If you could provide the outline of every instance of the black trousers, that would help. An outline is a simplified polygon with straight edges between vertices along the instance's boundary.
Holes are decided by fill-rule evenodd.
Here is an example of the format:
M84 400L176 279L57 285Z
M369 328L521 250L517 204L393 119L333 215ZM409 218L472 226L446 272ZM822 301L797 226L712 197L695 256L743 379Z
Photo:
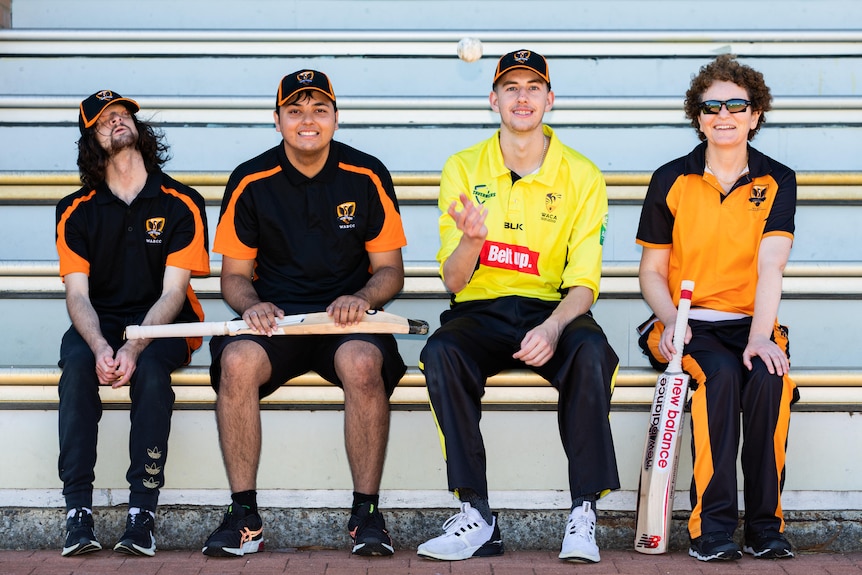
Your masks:
M167 456L172 410L175 396L171 386L171 372L189 361L190 351L185 338L153 339L139 357L130 385L131 401L129 447L130 464L126 476L130 486L129 506L155 511L160 489L165 483L164 469ZM67 509L92 506L98 427L102 412L94 354L75 328L71 327L64 335L61 346L59 365L62 369L59 385L59 437L60 451L58 467ZM101 318L103 334L116 351L122 344L122 332L126 323L138 323L127 318Z
M690 537L695 538L706 533L719 531L732 534L738 525L737 482L737 460L741 431L744 438L741 455L745 512L745 533L751 535L766 530L784 531L781 497L785 476L785 463L791 404L798 399L798 391L790 376L770 374L760 357L753 358L751 371L744 367L741 358L748 340L751 318L737 320L716 322L690 321L693 337L684 350L683 367L697 384L691 399L693 474L690 493L692 512L689 522ZM777 325L772 338L789 357L787 329Z
M494 300L461 303L441 314L441 327L428 339L420 358L436 423L441 434L441 442L447 464L449 489L470 488L487 499L486 453L479 425L482 409L481 402L487 378L503 370L529 368L543 377L559 391L558 422L561 439L568 459L570 492L573 498L619 488L619 480L609 419L610 399L619 361L601 329L590 314L579 316L567 326L550 361L541 367L530 367L513 357L526 333L546 319L558 303L520 297L507 297Z

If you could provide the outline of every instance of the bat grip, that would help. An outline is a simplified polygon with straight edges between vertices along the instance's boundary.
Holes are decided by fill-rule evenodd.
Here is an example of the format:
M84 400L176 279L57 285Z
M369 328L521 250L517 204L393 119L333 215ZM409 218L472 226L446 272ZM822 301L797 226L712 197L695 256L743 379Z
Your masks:
M170 337L201 337L215 335L226 335L229 333L227 328L229 322L214 322L210 323L183 323L159 325L131 325L126 327L125 336L126 340L137 339L157 338Z
M694 286L694 282L690 280L682 280L681 289L676 321L673 334L673 344L675 352L668 368L670 372L682 372L681 365L684 344L684 340L688 323L688 317L691 304L691 299Z

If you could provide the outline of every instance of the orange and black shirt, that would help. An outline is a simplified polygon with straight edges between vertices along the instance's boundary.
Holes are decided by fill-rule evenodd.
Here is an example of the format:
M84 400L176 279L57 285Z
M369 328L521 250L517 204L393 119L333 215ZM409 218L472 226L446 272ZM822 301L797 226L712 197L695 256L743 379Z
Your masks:
M741 177L725 197L716 179L710 174L704 175L706 143L702 143L686 156L674 160L656 170L651 179L642 209L636 242L646 248L670 249L668 280L673 302L678 303L681 279L695 280L692 306L753 316L757 277L757 265L760 242L766 236L779 235L793 238L797 188L794 171L749 146L749 173Z
M364 287L371 276L369 253L395 250L407 245L391 175L378 159L339 142L332 141L327 161L323 169L312 178L305 177L290 164L281 143L260 155L240 165L229 178L214 241L214 251L235 259L254 260L253 284L260 298L278 305L287 313L301 313L322 310L339 296L354 293Z
M196 276L209 275L208 238L204 199L197 191L176 181L160 171L149 175L144 188L130 205L117 198L104 183L92 189L85 187L59 201L56 210L56 243L62 277L75 272L85 273L88 277L90 300L96 312L132 318L144 315L161 296L165 266L172 266L189 270ZM189 286L185 303L175 322L194 322L203 320L203 311L193 291Z

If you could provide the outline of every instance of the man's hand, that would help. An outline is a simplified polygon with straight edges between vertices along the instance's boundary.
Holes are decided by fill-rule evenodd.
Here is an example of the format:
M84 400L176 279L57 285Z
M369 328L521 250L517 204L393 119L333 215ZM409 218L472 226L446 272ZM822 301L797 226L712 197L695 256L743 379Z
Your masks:
M114 373L115 379L111 382L111 386L116 389L128 384L136 369L138 359L144 347L140 340L126 342L117 352L113 360L114 366Z
M260 334L270 337L273 335L277 326L277 320L284 317L284 311L275 305L269 302L259 302L246 309L242 314L242 318L248 326L256 331Z
M776 343L766 336L751 336L742 356L744 366L750 371L753 368L751 359L756 356L760 357L765 364L770 374L775 374L782 376L789 372L789 361L785 353L780 349Z
M345 295L339 297L326 308L326 312L333 320L338 327L344 327L356 324L362 321L365 312L372 308L370 303L362 297L355 295Z
M105 342L103 346L99 347L94 353L95 359L95 370L100 385L112 385L123 376L117 374L117 372L113 349Z
M551 318L529 331L522 340L520 350L513 355L513 358L523 361L526 365L538 367L543 365L549 361L554 355L560 336L561 330Z
M488 213L488 209L477 205L466 195L462 193L460 196L460 201L463 207L461 211L457 211L457 202L452 202L446 212L454 219L457 228L463 235L472 240L481 240L483 243L489 231L484 223Z

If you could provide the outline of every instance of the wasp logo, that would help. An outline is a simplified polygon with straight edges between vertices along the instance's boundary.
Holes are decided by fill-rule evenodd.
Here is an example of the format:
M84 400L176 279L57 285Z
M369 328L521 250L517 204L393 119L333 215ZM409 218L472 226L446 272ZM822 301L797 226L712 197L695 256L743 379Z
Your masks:
M545 199L545 207L548 213L553 212L559 204L559 202L562 198L562 194L553 192L546 194Z
M356 202L346 202L336 206L337 219L346 225L351 224L354 220L356 208Z
M163 233L165 224L165 217L157 217L155 218L151 218L146 220L146 227L147 233L149 237L155 240Z
M527 50L523 50L515 53L513 56L516 61L523 64L529 60L531 55L531 52Z
M755 205L755 207L759 207L761 203L765 201L766 197L766 192L769 186L763 185L754 185L750 194L749 201Z
M102 90L96 94L96 98L103 101L109 101L114 99L115 97L112 92L113 91L107 90Z
M162 453L158 447L154 447L153 449L147 449L147 453L150 458L156 460L160 459L162 457Z
M308 84L313 82L314 75L314 71L303 71L297 75L297 81L301 84Z
M148 474L151 475L158 475L161 471L161 467L158 466L154 463L150 464L145 465L145 469Z

